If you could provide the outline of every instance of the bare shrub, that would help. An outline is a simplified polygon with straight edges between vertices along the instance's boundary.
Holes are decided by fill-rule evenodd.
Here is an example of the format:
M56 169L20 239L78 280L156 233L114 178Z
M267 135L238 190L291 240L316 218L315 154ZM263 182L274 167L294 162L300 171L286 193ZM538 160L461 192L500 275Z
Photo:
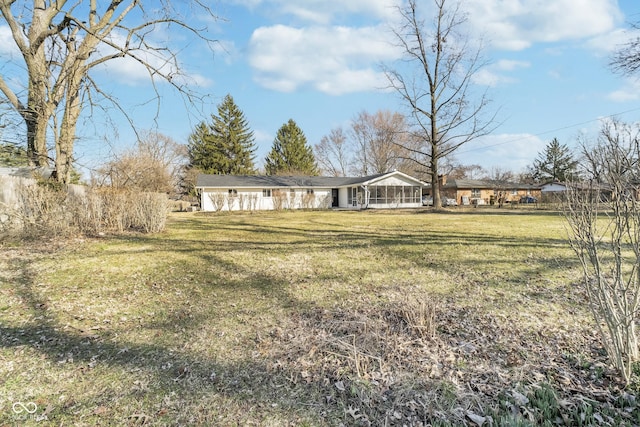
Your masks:
M295 209L299 204L299 200L298 193L296 192L290 192L289 195L287 202L288 204L288 209Z
M98 188L97 193L102 199L104 203L103 222L103 227L107 230L119 232L123 232L131 227L131 216L129 213L130 205L129 203L130 191L121 189L109 188Z
M165 227L168 204L167 195L159 193L148 193L110 188L88 188L83 192L69 192L65 185L39 182L20 185L16 192L16 202L11 206L5 205L0 226L4 230L25 238L33 238L43 236L59 237L74 234L96 235L102 232L120 232L135 230L150 233L162 231Z
M132 228L144 231L146 233L158 233L164 229L166 222L166 215L168 208L168 200L165 194L159 193L132 193L132 207L131 211L133 215L130 222Z
M591 179L588 183L570 185L565 204L565 214L569 227L569 240L583 268L583 283L588 295L589 305L611 362L620 372L628 383L632 377L632 364L639 358L636 318L640 304L640 204L637 200L637 184L640 173L640 130L617 122L604 124L597 145L584 153L589 162Z
M306 209L310 209L314 208L315 202L315 194L313 193L307 193L302 196L302 207Z
M105 209L106 211L105 200L99 193L94 190L88 190L82 195L76 194L70 195L70 206L73 210L73 219L74 223L83 234L92 235L96 235L102 231L104 227Z
M252 194L248 196L248 201L249 209L250 211L254 211L257 210L259 197L257 194L253 193Z
M274 190L272 196L272 198L274 210L282 210L285 208L285 204L288 199L287 193L281 190Z
M238 207L240 211L245 211L247 208L248 200L248 196L244 194L239 194L238 197Z
M226 196L225 194L220 192L215 192L217 193L211 193L209 194L209 198L213 206L214 211L219 212L217 211L221 211L224 207L226 202Z
M332 207L333 199L331 195L332 194L327 194L320 200L319 207L322 208L329 209Z
M67 195L66 191L56 186L51 186L41 183L22 184L17 187L17 202L10 210L11 223L19 233L26 237L36 237L42 235L60 236L70 233L69 225L70 218L65 208Z

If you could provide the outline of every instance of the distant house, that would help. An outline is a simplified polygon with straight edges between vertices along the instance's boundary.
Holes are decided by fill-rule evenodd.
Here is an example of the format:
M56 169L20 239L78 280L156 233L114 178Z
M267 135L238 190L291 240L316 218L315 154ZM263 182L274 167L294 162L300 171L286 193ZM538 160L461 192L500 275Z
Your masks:
M450 198L455 199L459 205L482 204L497 204L519 202L521 198L529 196L539 199L541 195L541 187L536 185L498 181L461 179L447 179L445 175L441 181L441 192L443 196Z
M568 183L558 182L557 181L547 183L541 186L541 191L544 197L562 197L567 191L572 190L570 191L597 193L602 201L609 200L615 196L614 190L610 185L586 181L580 181ZM633 185L623 190L623 197L631 197L638 201L639 199L640 191L638 190L640 186Z
M387 173L362 177L271 176L199 175L195 186L200 196L201 210L208 211L263 210L296 209L324 209L337 208L350 209L373 208L409 208L420 207L423 188L429 185L402 172L395 171Z
M556 181L552 181L554 182L549 182L542 185L541 188L541 192L544 196L544 194L559 193L565 192L567 189L567 185L564 183Z

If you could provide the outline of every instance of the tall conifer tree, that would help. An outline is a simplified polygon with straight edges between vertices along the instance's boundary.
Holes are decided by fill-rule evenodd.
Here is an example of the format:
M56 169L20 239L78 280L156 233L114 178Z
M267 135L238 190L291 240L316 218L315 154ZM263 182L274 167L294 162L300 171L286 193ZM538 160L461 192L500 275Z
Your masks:
M198 169L204 173L213 174L250 175L255 173L254 160L255 145L253 132L249 128L248 123L243 113L234 102L233 98L228 94L218 106L218 115L212 115L212 123L201 122L194 130L189 138L188 150L189 158L189 167Z
M291 119L279 129L275 139L271 150L265 160L265 167L267 175L318 175L318 170L315 157L313 153L312 147L308 145L306 137L303 132L298 126L293 119Z
M538 156L533 165L534 177L538 182L551 181L558 181L563 182L576 177L578 161L575 160L568 146L560 143L555 137Z

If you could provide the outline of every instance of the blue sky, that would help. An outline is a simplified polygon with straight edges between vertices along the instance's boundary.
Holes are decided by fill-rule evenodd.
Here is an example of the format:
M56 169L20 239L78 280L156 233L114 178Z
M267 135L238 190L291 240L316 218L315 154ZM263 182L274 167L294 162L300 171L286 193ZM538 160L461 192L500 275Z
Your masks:
M182 33L154 35L158 42L182 47L180 61L196 91L209 96L207 102L194 110L164 84L158 86L163 98L160 105L144 102L152 97L152 88L139 68L125 61L114 63L97 75L112 93L120 98L140 129L151 129L157 124L159 131L185 144L192 129L204 115L215 113L217 105L228 92L244 112L256 137L258 164L270 149L277 130L292 117L301 128L311 144L315 144L334 127L347 125L358 112L382 110L402 111L403 105L395 93L379 90L385 83L378 64L399 58L399 52L392 46L389 28L395 20L392 0L222 0L212 4L221 20L203 20L199 25L208 26L208 35L219 41L213 52L199 39L190 40ZM553 137L573 147L579 134L596 135L600 119L613 115L629 123L640 118L640 81L615 75L607 67L612 49L635 35L629 29L628 22L640 20L640 4L633 0L465 0L463 6L469 14L469 31L472 38L485 40L484 56L491 62L476 76L478 85L486 86L501 125L490 135L461 148L456 157L462 164L479 164L488 169L495 166L519 172L530 163ZM78 156L81 164L90 168L109 156L111 151L122 149L134 141L134 134L122 118L113 110L111 116L118 130L116 135L101 111L86 115L79 133ZM6 37L6 29L0 25L0 57L13 61ZM432 8L432 0L421 0L418 5L424 10Z

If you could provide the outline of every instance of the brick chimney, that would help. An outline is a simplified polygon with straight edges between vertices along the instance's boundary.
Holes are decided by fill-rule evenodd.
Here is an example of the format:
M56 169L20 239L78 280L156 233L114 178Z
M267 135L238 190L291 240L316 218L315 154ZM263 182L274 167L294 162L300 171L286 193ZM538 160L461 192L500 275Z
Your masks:
M447 175L446 175L443 174L438 176L438 180L441 187L445 185L446 185L447 181Z

